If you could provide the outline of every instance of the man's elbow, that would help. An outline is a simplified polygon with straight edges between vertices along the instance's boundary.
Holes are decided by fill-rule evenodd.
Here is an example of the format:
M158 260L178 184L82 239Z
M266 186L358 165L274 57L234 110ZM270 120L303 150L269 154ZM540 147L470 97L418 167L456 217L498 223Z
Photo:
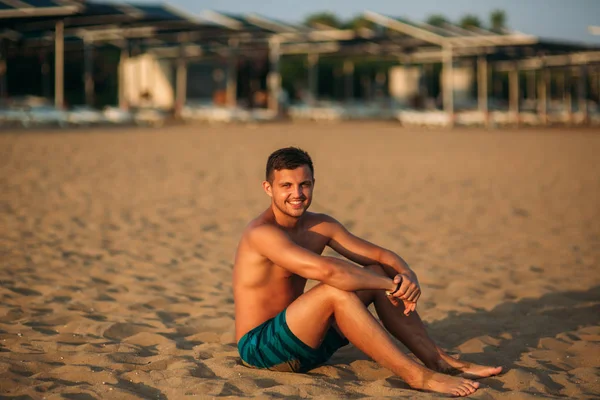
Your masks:
M337 268L331 261L323 257L323 261L316 269L315 267L314 276L312 279L325 283L329 283L335 278Z

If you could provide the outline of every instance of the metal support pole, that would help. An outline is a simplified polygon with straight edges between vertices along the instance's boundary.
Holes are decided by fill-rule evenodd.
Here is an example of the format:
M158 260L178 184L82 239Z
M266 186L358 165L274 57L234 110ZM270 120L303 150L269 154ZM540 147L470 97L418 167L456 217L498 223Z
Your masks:
M55 107L62 109L64 106L64 21L57 21L55 27Z
M579 110L583 115L583 122L585 125L588 121L587 92L587 66L583 65L579 69L579 87L578 94L579 106Z
M318 99L318 67L319 53L308 53L308 75L309 91L311 95L311 99L313 103L316 103Z
M228 52L229 50L228 61L227 77L226 88L226 102L227 106L233 108L237 106L237 72L238 52L239 38L230 38Z
M566 83L565 74L564 70L560 70L559 69L555 75L556 77L556 82L558 93L559 96L565 109L565 111L567 111L566 104Z
M126 84L127 79L126 74L126 64L128 63L129 55L129 46L126 41L121 48L119 64L118 69L118 87L119 107L123 110L127 110L128 106Z
M452 46L445 46L443 50L443 103L444 111L448 114L450 121L451 128L454 124L454 116L453 81L453 63Z
M568 124L573 124L573 115L572 92L572 72L570 68L565 68L564 72L565 76L565 98L564 96L565 105L568 115Z
M269 109L273 111L277 116L279 113L279 102L281 90L280 60L281 53L280 46L280 42L278 38L274 37L269 41L269 64L268 84L269 92L268 103Z
M349 60L345 60L343 65L344 79L344 96L347 101L352 101L354 94L354 63Z
M490 118L489 120L488 105L488 68L486 56L478 56L477 64L478 92L478 105L479 111L483 114L486 126L489 126Z
M180 52L179 56L177 60L176 69L176 96L175 117L180 118L187 99L187 61L185 57L184 50L184 46L182 43L180 46Z
M541 70L540 78L538 82L538 99L539 97L538 106L538 113L540 117L542 124L546 125L548 121L547 114L548 105L547 98L548 91L549 71L545 68Z
M516 63L509 73L509 97L510 109L513 119L514 123L518 126L519 122L519 83L518 68Z
M92 107L94 103L94 90L93 67L93 48L92 41L88 38L84 37L84 79L85 97L86 105Z

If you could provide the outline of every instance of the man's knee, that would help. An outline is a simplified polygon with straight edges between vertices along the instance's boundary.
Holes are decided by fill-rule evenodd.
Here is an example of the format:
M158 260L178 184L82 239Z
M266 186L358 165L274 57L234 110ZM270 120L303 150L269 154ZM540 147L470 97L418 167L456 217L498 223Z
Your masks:
M384 292L380 290L362 290L354 292L345 291L322 283L323 289L326 293L327 299L326 301L332 304L339 302L347 303L353 301L357 299L365 306L367 306L374 302L376 296L378 292Z
M349 298L356 297L356 292L351 292L345 291L326 284L322 284L322 290L325 291L328 298L334 301L347 301Z

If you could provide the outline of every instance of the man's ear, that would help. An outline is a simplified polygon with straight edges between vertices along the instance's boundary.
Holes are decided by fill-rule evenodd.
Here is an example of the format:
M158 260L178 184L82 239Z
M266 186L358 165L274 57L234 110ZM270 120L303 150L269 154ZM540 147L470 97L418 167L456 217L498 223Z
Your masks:
M263 188L267 194L268 195L271 197L272 197L272 186L270 182L268 181L263 181L262 185L263 187Z

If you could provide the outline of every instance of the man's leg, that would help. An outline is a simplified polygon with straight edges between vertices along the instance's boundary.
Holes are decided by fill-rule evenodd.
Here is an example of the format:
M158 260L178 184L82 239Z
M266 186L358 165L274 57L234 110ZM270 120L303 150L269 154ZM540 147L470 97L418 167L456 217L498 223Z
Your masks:
M302 295L289 306L286 311L286 317L287 325L297 338L312 348L318 348L326 332L334 319L341 331L350 342L381 365L389 369L408 383L413 388L444 393L459 396L466 396L472 393L478 388L479 384L467 379L448 376L434 372L410 360L395 344L390 336L371 314L355 293L343 291L324 284L320 284Z
M428 368L440 372L459 372L472 379L485 377L500 374L502 367L494 367L482 366L458 360L449 355L435 344L428 334L424 325L417 312L413 312L408 316L404 316L404 306L401 301L397 307L389 301L383 291L361 291L356 293L365 305L374 304L378 315L386 329L395 337L408 347ZM372 271L386 276L384 269L378 265L365 267Z

